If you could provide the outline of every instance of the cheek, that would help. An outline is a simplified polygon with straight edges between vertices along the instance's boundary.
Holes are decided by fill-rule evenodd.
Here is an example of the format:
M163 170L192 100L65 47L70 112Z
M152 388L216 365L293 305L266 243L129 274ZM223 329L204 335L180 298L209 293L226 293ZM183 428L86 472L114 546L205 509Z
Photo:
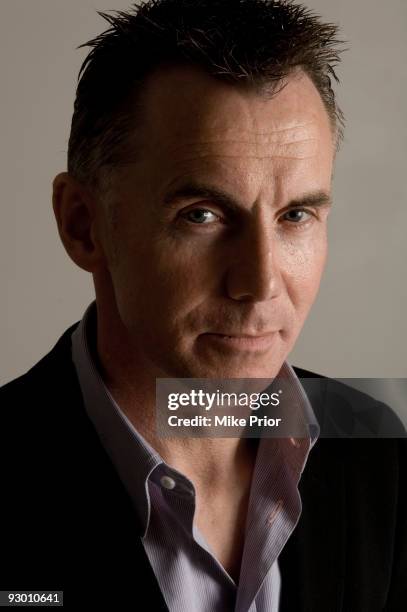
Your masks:
M281 250L280 255L281 267L283 282L290 299L298 314L302 313L305 317L308 312L317 295L323 271L325 266L327 254L327 245L326 232L321 232L317 235L314 235L300 241L285 243Z
M160 236L150 237L149 241L135 245L125 251L123 246L121 262L116 272L117 293L120 293L123 304L150 319L156 319L158 325L170 319L174 321L192 309L203 300L202 296L208 292L212 284L216 283L216 277L208 252L204 253L195 246L184 246L181 250L179 243L175 244L171 238Z

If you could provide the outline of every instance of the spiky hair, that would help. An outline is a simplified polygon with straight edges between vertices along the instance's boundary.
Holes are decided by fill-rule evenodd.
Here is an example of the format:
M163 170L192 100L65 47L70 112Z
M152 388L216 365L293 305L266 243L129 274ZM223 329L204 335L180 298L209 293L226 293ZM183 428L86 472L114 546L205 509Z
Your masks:
M335 68L340 59L343 41L338 39L338 28L335 24L322 22L320 17L305 7L290 0L150 0L125 12L99 13L110 25L109 29L80 47L90 46L91 50L80 68L68 149L68 171L83 183L96 186L103 170L116 167L133 154L134 133L137 129L137 99L142 90L145 78L163 64L198 66L214 77L241 86L271 91L288 75L299 67L313 80L330 118L337 149L342 138L344 123L343 114L336 101L331 79L338 81Z

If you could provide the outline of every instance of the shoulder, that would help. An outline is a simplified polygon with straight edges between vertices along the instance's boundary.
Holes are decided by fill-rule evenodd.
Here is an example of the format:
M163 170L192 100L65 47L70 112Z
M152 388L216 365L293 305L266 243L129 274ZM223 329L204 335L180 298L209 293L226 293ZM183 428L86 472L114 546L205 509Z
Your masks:
M407 433L403 423L392 407L359 390L348 384L298 367L293 367L295 372L299 379L309 399L321 429L321 437L391 438L406 437Z
M71 334L78 324L77 322L65 330L51 350L36 363L25 373L0 387L0 427L4 429L16 427L27 430L31 427L38 431L44 423L50 420L56 408L63 410L73 396L77 396L78 389L77 378L71 355Z
M352 508L364 508L364 517L372 516L372 508L376 508L376 517L382 513L384 525L393 521L404 543L407 531L407 490L405 486L407 479L407 434L404 425L391 407L373 397L337 380L299 368L294 368L309 399L319 423L321 431L320 436L310 454L305 472L305 481L315 483L328 495L329 490L334 494L337 486L343 486L346 491L346 497L352 500ZM382 533L387 533L384 527Z
M33 388L46 376L49 376L51 372L57 373L60 365L64 362L68 362L70 358L71 344L71 334L80 322L76 322L64 331L51 350L36 363L25 373L0 387L0 398L5 399Z
M91 459L87 453L91 454L91 449L97 451L100 459L99 443L96 431L87 415L75 367L72 359L71 334L79 323L75 323L65 330L52 349L29 370L23 375L11 381L0 388L0 467L0 472L11 481L24 483L29 487L31 481L38 482L51 483L57 472L63 473L68 463L72 466L78 462L82 462L82 472L86 463L91 464ZM71 454L74 446L75 453Z

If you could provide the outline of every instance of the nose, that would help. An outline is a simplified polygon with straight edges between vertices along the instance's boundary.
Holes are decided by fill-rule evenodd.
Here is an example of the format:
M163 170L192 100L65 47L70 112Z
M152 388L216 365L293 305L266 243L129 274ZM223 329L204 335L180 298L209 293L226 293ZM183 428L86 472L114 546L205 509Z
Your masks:
M280 266L278 259L278 246L276 242L276 238L272 236L272 230L258 219L251 227L245 228L244 234L236 241L232 256L232 262L228 268L226 280L227 291L230 298L240 301L264 301L278 297L282 289L282 280Z

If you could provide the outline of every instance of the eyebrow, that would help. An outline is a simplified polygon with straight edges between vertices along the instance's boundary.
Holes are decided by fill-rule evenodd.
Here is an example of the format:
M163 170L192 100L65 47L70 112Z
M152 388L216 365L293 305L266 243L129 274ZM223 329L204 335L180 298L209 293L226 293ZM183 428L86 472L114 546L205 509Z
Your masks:
M184 200L193 198L208 199L222 206L235 213L240 212L245 209L236 199L225 191L208 185L196 183L188 183L169 191L164 198L164 204L170 207L174 207ZM305 194L298 198L292 199L284 208L288 209L297 208L305 206L329 206L333 203L330 195L324 191L314 191Z

